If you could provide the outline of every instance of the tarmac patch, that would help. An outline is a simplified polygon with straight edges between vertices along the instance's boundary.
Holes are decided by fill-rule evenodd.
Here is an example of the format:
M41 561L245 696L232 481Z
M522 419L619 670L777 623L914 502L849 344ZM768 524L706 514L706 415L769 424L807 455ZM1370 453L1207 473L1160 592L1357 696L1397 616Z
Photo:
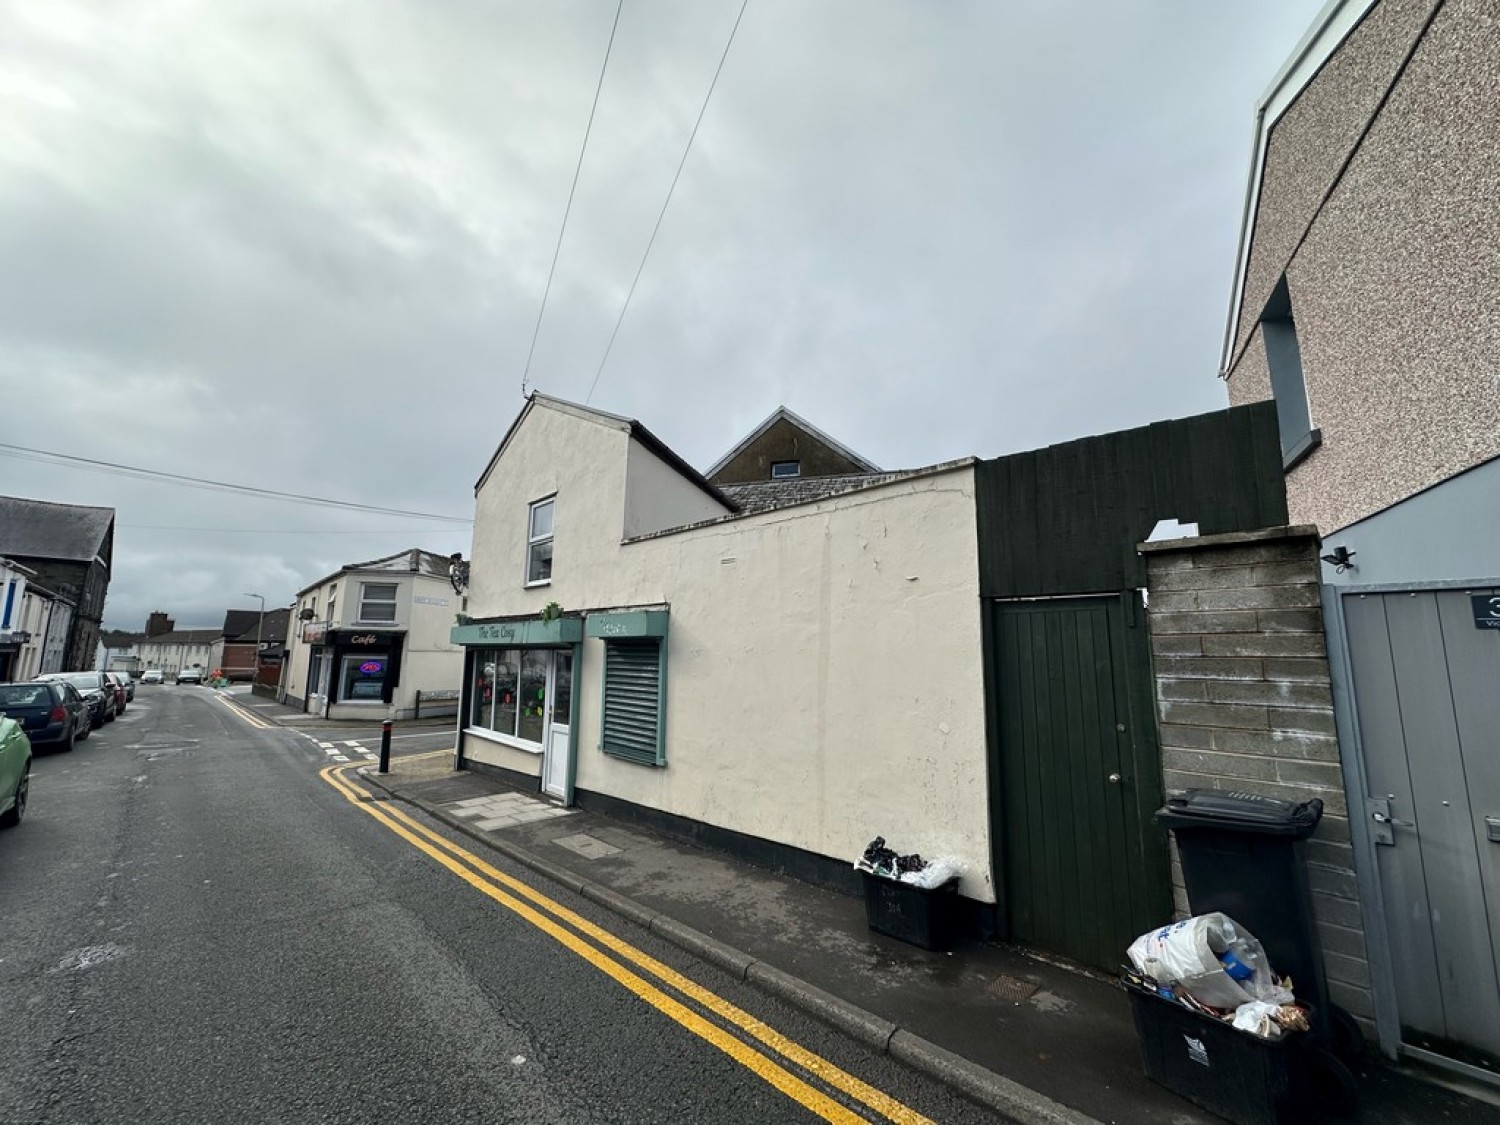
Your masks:
M70 952L54 967L49 972L55 973L87 970L117 959L125 955L127 949L112 942L99 945L87 946Z
M621 849L595 837L581 833L568 836L554 838L552 842L586 859L596 859L620 853Z
M1074 1002L1050 992L1044 990L1040 990L1030 997L1029 1004L1038 1011L1047 1014L1065 1014L1074 1008Z

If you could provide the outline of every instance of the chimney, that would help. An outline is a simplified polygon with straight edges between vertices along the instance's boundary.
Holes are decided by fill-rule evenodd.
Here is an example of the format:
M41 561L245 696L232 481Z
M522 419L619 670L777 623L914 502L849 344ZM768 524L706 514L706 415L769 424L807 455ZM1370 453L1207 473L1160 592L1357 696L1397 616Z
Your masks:
M149 615L145 631L148 638L171 632L175 629L175 622L163 612L157 610Z

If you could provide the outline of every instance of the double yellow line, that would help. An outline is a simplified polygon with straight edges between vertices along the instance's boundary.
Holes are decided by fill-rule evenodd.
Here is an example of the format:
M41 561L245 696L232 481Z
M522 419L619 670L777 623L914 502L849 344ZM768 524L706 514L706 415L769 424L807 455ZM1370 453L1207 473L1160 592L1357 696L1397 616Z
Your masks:
M638 949L431 830L390 803L373 804L370 792L343 775L354 766L336 765L323 769L319 775L353 804L471 886L549 936L655 1008L827 1122L852 1123L869 1121L783 1065L774 1055L879 1115L878 1119L904 1125L933 1125L927 1118L800 1045L758 1019ZM741 1039L682 1001L687 1000L744 1035Z
M272 729L274 724L269 723L245 709L225 695L219 694L217 698L251 726L257 729L266 730Z

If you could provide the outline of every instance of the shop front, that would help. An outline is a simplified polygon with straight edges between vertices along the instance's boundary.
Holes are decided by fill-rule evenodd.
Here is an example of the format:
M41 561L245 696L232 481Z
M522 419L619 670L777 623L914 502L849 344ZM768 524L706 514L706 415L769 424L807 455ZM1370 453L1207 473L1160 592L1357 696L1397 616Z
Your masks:
M542 621L534 618L455 626L452 639L466 648L458 766L492 770L527 788L533 787L564 802L570 801L573 777L573 740L577 711L574 687L583 638L582 619L571 617Z
M334 719L358 719L390 710L400 678L405 631L366 629L326 629L310 653L306 710Z

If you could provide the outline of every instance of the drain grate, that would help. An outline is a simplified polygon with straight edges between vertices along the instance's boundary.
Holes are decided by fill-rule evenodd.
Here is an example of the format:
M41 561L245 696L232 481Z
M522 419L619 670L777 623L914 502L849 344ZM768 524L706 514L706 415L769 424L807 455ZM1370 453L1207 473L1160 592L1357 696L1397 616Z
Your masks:
M1014 977L1002 975L988 985L985 991L999 998L1020 1004L1031 998L1039 989L1039 985Z

